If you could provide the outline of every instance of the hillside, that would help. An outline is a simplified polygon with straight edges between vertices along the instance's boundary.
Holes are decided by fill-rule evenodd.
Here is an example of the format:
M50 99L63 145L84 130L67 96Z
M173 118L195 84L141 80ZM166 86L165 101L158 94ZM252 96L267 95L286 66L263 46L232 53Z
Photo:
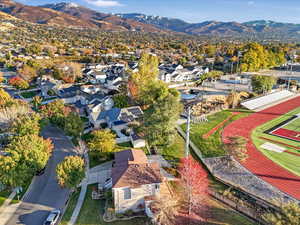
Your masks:
M73 3L66 3L50 4L42 6L30 6L26 5L10 0L0 0L0 11L25 21L34 23L66 27L73 28L78 28L99 29L107 31L131 31L154 32L165 32L152 25L141 23L137 21L128 19L123 19L119 17L108 14L101 13L78 5Z
M43 8L47 8L70 15L79 19L83 21L87 21L91 23L104 30L122 30L120 31L132 30L148 32L161 32L161 30L155 26L139 22L139 21L123 18L109 14L101 13L79 5L74 3L66 3L62 3L50 4L39 6Z
M9 14L17 18L30 22L41 24L54 25L72 27L83 28L95 28L95 25L87 21L82 21L77 18L54 10L37 7L24 5L10 0L0 0L0 10L5 13Z

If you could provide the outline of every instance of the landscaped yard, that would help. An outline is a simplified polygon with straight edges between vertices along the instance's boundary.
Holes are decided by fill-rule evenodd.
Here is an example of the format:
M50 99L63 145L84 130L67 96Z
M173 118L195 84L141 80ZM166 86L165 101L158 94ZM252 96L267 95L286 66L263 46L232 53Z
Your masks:
M226 110L224 111L218 112L212 115L208 116L208 122L204 122L191 125L191 133L190 131L191 140L201 151L204 157L212 157L225 156L226 152L223 147L221 136L222 130L225 126L235 120L248 116L252 112L245 110L241 110L239 114L233 116L225 123L214 133L207 138L203 138L203 135L208 133L209 131L217 126L225 120L231 116L233 111ZM184 130L186 129L186 125L181 125Z
M297 147L300 147L300 143L298 142L275 136L264 133L264 131L272 128L296 114L300 113L300 107L286 114L268 122L256 128L252 133L252 140L256 147L265 155L272 160L283 167L295 174L300 176L300 156L293 155L287 152L279 153L262 149L260 146L268 141L266 140L262 140L261 137L276 141L282 142L282 143ZM291 152L300 153L300 151L295 148L290 147L274 143L275 144L283 147L287 150Z
M91 194L93 189L97 185L89 185L88 188L87 194L85 199L80 213L77 221L76 225L147 225L148 219L146 218L142 218L134 219L127 221L121 221L109 223L104 222L102 218L102 216L104 212L104 206L105 202L102 200L94 200L91 198Z

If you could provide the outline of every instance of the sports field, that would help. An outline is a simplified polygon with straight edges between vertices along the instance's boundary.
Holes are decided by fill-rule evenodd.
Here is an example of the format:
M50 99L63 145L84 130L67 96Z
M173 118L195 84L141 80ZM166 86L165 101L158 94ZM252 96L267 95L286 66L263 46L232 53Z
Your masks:
M300 96L294 98L270 107L235 121L231 123L223 129L222 136L222 140L226 143L229 137L236 136L241 136L248 139L247 150L248 158L244 161L241 162L242 165L260 178L276 187L282 191L300 200L300 142L295 141L265 133L265 131L270 131L286 124L287 120L300 113ZM265 144L276 146L285 149L280 153L271 149L267 150L261 148L266 146Z
M300 134L300 118L291 120L270 132L269 134L265 132L283 123L299 113L300 113L300 108L297 108L264 124L254 129L252 133L252 140L258 150L259 149L265 155L273 161L295 174L300 176L300 135L299 137L296 135ZM286 149L284 152L280 153L266 150L260 147L266 142L270 142Z
M298 132L300 132L300 118L296 118L298 119L295 119L290 122L284 126L282 128L295 131Z
M279 137L286 138L286 139L300 142L300 119L298 115L292 114L298 111L298 109L295 110L285 116L289 116L288 120L287 120L283 122L278 125L275 125L275 127L271 129L268 133Z

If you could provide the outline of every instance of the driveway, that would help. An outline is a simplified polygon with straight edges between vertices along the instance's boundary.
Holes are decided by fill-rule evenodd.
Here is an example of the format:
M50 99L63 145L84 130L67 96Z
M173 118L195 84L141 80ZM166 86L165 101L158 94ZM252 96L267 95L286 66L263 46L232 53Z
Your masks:
M103 186L106 180L106 179L111 177L111 174L112 162L110 161L97 166L90 169L89 168L88 175L88 184L100 183L99 184Z
M38 225L42 224L51 210L57 208L62 210L64 208L68 198L69 190L60 188L56 180L56 174L55 170L58 163L62 161L66 156L70 155L75 154L74 147L68 139L59 129L49 126L44 129L42 133L43 137L47 138L51 138L54 144L54 150L52 156L49 160L45 173L41 176L35 178L33 182L29 191L20 205L10 220L5 224L10 225L22 224L29 225Z

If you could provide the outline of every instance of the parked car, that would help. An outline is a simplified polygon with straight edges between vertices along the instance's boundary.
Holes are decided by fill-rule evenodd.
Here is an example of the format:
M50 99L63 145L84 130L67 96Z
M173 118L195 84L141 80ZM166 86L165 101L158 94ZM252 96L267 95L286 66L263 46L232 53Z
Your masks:
M51 211L47 218L43 224L44 225L55 225L57 222L61 213L60 210L56 209L52 211Z
M35 175L38 176L39 176L43 175L46 169L46 167L44 167L44 168L38 171L37 171Z

